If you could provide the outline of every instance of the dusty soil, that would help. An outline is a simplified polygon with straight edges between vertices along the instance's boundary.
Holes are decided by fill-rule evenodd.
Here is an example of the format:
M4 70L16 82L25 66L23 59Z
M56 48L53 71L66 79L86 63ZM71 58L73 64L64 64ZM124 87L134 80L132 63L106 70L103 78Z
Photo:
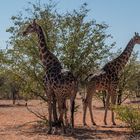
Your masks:
M77 139L81 140L90 139L98 139L119 140L124 140L129 136L130 132L125 126L123 123L118 120L117 121L116 120L117 124L116 126L112 126L111 123L110 111L109 110L108 120L108 124L106 127L103 123L104 108L103 110L102 105L99 101L93 101L94 107L93 105L94 116L97 126L92 126L90 122L90 120L89 111L87 117L87 122L88 126L84 127L82 125L82 109L81 100L77 100L76 103L80 105L80 108L75 115L75 131L73 135L69 134L69 133L65 135L60 135L61 133L56 134L58 135L47 135L46 130L47 132L47 128L42 127L35 121L39 121L39 120L34 114L30 113L24 105L24 104L23 100L19 105L12 105L12 101L6 100L1 100L0 103L0 140L47 140L45 139L54 140L61 140L65 139L72 140ZM40 113L47 113L47 108L45 104L40 105L40 101L38 100L33 100L28 102L28 106L33 110L38 111L40 111Z

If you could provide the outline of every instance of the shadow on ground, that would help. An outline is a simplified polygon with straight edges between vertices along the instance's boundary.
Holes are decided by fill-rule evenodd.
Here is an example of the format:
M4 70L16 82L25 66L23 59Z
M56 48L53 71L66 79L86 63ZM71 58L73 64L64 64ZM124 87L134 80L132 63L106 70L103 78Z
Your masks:
M74 134L69 133L71 132L66 132L68 133L63 135L64 139L72 139L70 138L81 140L98 139L104 139L108 138L112 139L114 137L128 136L130 133L128 131L124 130L119 130L119 128L124 128L126 127L118 126L110 126L106 127L108 129L106 131L105 128L104 130L105 126L88 127L84 127L80 126L76 128L75 127ZM32 136L36 134L43 136L48 136L47 133L47 128L37 125L32 125L32 128L27 128L29 129L25 128L27 129L23 128L27 125L23 125L18 127L19 133L19 135ZM62 134L61 130L55 135L54 136L56 137L61 135ZM117 128L117 131L116 129L114 130L113 128Z
M17 107L26 107L26 105L24 104L14 104L16 105L10 104L0 104L0 108L4 108ZM27 106L31 106L33 105L29 105Z

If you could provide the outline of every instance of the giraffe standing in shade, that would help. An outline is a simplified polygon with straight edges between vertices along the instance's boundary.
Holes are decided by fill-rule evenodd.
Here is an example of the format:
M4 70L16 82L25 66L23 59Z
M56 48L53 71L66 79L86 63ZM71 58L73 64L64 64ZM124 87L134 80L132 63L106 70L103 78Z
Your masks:
M93 125L96 125L94 119L93 120L92 107L92 97L94 93L95 95L96 90L106 90L108 94L107 93L105 108L104 123L106 126L107 122L106 120L107 116L107 111L108 111L110 96L111 98L111 102L114 106L116 102L117 93L116 90L118 85L119 79L119 75L120 73L124 68L127 63L135 45L136 44L140 44L140 37L138 33L135 33L135 36L131 39L126 47L122 53L115 59L107 63L101 70L101 71L96 74L90 75L86 78L87 83L86 84L87 94L83 104L83 112L84 110L83 117L83 125L86 125L86 120L85 122L86 116L87 107L89 108L91 120ZM115 125L114 114L113 110L111 108L112 117L112 121L113 125Z
M51 52L50 51L46 43L44 34L42 28L34 20L32 24L29 24L25 31L24 30L23 35L26 35L33 32L37 33L39 40L39 45L40 57L42 62L45 67L46 73L45 79L46 89L46 94L48 98L48 104L49 122L49 128L48 133L50 134L52 131L52 102L55 94L55 96L58 104L59 116L59 120L62 124L63 130L65 134L65 127L63 121L63 116L66 111L66 99L68 98L70 99L71 117L71 124L72 130L74 127L74 113L75 99L78 87L77 86L77 81L76 79L70 71L66 71L62 68L61 64L55 55ZM56 104L55 107L56 109Z

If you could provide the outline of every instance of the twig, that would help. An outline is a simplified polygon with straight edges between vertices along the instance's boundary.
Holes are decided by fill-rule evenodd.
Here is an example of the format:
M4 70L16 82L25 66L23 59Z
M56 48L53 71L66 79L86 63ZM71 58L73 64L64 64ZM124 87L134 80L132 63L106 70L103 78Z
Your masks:
M28 104L26 107L28 111L32 113L37 117L43 120L48 121L46 117L44 116L46 115L43 115L38 112L36 112L32 110L28 107Z

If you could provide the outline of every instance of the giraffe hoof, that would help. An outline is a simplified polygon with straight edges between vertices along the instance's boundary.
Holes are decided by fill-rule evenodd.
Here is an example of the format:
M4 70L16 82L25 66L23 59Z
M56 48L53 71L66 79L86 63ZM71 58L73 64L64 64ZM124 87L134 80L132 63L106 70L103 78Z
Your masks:
M114 123L113 121L113 125L116 125L115 121Z
M56 122L53 122L52 120L52 127L55 127L56 126Z
M87 126L87 124L85 123L83 123L83 126Z
M57 135L57 130L55 130L53 134L56 135Z
M52 134L52 131L49 129L47 132L47 134Z
M61 122L59 121L55 121L57 122L53 122L52 125L53 127L57 127L60 128L61 126Z
M74 132L71 128L70 135L73 135L74 133Z
M64 128L63 133L64 134L66 134L66 130Z
M96 126L96 123L94 122L93 121L92 125Z
M104 125L107 125L107 122L104 122Z

